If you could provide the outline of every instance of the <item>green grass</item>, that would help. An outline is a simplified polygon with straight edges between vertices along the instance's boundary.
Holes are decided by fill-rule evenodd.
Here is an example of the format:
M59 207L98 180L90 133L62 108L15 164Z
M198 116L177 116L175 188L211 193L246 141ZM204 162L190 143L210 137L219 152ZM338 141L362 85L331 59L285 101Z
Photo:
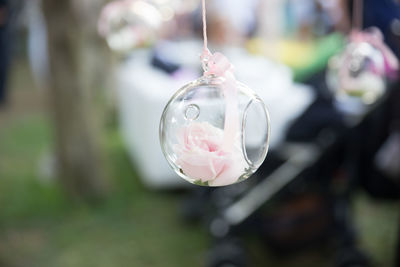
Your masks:
M207 242L207 234L199 226L189 226L182 223L178 214L180 196L176 194L155 192L150 191L143 187L127 155L119 135L115 129L108 129L105 139L106 156L110 179L113 183L109 198L96 207L70 202L56 181L44 182L38 178L38 167L41 157L51 150L51 133L48 120L42 115L34 115L15 120L5 129L0 131L0 265L8 267L21 266L59 267L80 266L84 267L133 266L202 266Z
M3 128L0 134L0 222L5 222L23 219L26 217L39 217L47 214L52 215L66 207L66 201L57 184L53 183L47 184L41 183L38 178L40 160L46 151L50 149L50 131L48 123L43 116L37 115L26 117L7 123L7 128Z
M356 213L355 222L357 226L357 230L361 233L360 238L360 246L366 251L368 251L376 266L390 267L394 265L395 246L398 236L400 217L400 205L399 201L380 201L372 199L365 194L359 194L354 201L354 209Z
M39 164L44 156L52 151L52 139L50 123L43 114L32 114L17 118L7 123L7 127L0 129L0 267L84 267L147 266L157 267L205 266L205 254L210 243L206 230L197 225L187 225L182 222L178 213L181 198L180 194L150 191L143 186L125 150L124 145L115 126L108 127L104 137L108 177L112 183L109 197L101 204L94 206L69 201L64 192L56 180L44 181L39 178ZM393 265L393 258L396 228L400 215L398 202L389 203L372 200L362 193L355 196L354 207L357 227L360 233L360 244L372 257L376 266L388 267ZM318 267L329 266L331 256L317 251L311 251L288 257L278 257L268 250L257 237L252 237L245 243L254 266L299 266Z

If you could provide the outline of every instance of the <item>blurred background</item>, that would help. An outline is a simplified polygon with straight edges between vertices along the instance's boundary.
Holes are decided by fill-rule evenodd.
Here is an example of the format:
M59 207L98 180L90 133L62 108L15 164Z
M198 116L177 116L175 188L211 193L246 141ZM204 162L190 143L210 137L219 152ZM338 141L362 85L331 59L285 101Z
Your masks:
M386 43L398 58L400 54L400 4L394 0L366 0L358 2L345 0L206 0L210 51L221 51L234 63L237 79L252 87L266 104L271 116L270 150L265 162L253 177L237 185L211 189L192 185L179 178L168 166L159 146L158 126L163 108L175 91L202 75L199 57L202 48L200 0L126 0L122 1L90 0L0 0L0 266L10 267L29 266L54 267L85 266L210 266L214 267L241 266L341 266L400 266L400 84L396 79L396 70L378 75L357 68L364 76L354 76L362 93L352 95L341 92L334 64L346 50L354 16L362 16L362 28L379 27ZM373 64L376 57L366 50L362 55L363 64ZM343 62L338 68L347 68Z

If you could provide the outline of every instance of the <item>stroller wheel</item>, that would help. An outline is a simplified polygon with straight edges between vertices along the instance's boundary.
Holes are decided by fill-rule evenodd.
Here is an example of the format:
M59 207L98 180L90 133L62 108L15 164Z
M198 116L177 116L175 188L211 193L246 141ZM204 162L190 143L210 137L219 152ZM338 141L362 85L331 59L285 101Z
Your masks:
M238 241L230 239L229 240L225 240L217 243L211 250L209 254L207 267L243 267L247 266L246 261L245 253L243 248Z

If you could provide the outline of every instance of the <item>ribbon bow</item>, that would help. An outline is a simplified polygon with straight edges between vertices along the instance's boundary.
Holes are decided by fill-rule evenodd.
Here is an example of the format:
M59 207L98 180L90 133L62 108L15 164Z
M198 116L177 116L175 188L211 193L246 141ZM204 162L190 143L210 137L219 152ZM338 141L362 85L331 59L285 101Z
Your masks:
M210 75L214 75L225 78L221 86L223 91L225 102L225 111L224 134L224 140L223 149L226 151L232 151L235 143L235 140L238 134L239 128L238 99L238 91L237 87L238 85L235 77L233 73L234 67L227 58L223 54L218 52L211 54L208 50L204 50L201 58L203 62L204 74L206 76Z

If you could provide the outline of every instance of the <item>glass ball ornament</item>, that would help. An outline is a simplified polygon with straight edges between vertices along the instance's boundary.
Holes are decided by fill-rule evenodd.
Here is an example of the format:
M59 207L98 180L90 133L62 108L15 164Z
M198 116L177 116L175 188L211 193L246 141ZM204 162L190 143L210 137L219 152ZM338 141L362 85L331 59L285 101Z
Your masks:
M159 132L162 151L172 169L181 177L191 183L204 186L223 186L233 184L247 179L258 169L266 157L268 149L270 129L270 122L268 112L264 103L249 87L235 80L236 95L230 96L226 92L226 78L213 75L204 75L204 76L188 84L176 92L168 103L163 112L160 123Z
M157 7L147 1L139 0L121 0L111 2L103 8L98 23L98 31L101 36L105 38L108 45L112 51L122 54L128 53L135 48L147 46L153 43L156 39L162 23L162 15Z
M327 79L327 83L329 88L333 93L337 101L342 102L347 100L356 101L363 105L368 105L376 102L385 92L386 88L385 65L384 57L381 51L369 43L364 41L354 41L347 44L343 52L331 58L328 64Z

